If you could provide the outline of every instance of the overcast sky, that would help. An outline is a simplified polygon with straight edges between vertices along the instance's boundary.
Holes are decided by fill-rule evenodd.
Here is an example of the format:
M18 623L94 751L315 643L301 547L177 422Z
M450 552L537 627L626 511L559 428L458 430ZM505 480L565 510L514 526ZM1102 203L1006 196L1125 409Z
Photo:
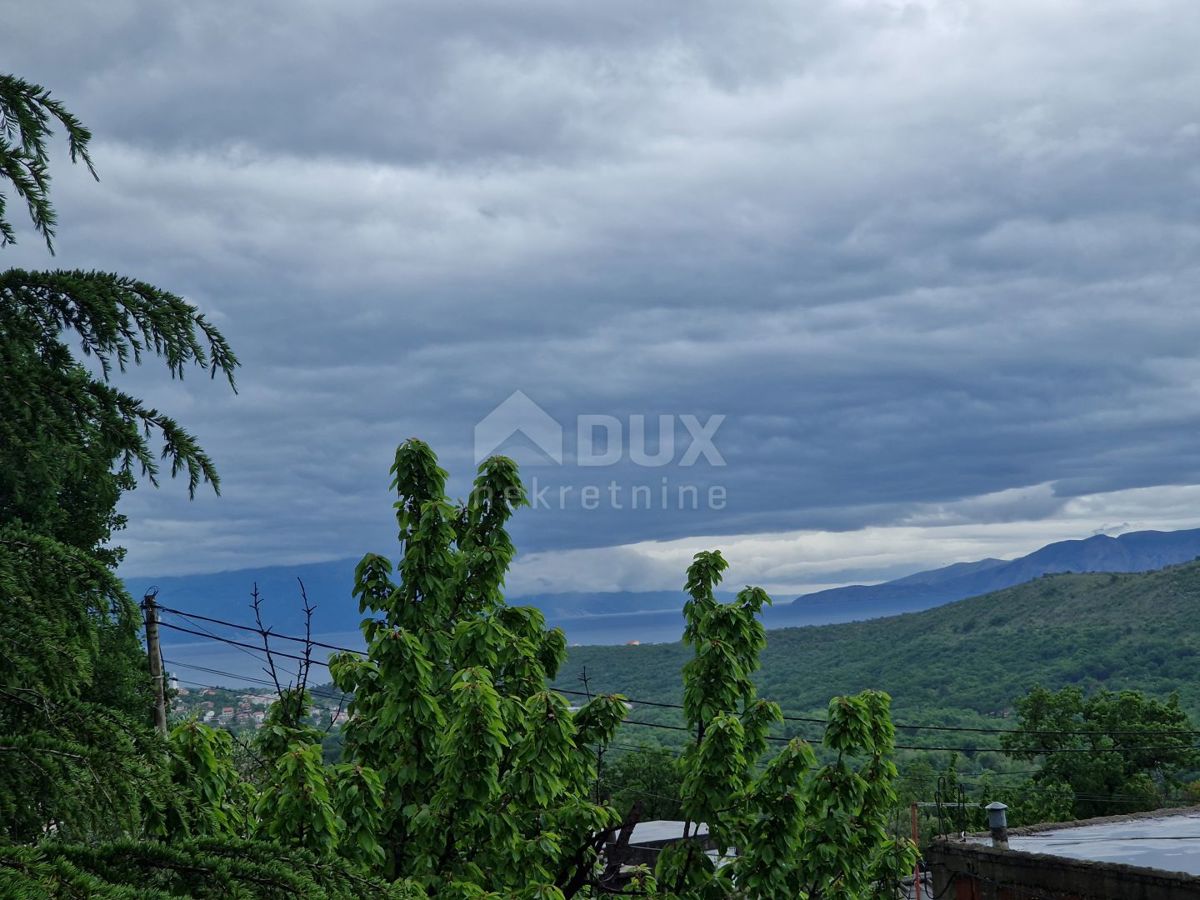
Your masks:
M725 546L737 578L787 590L887 576L982 555L1012 556L1054 539L1141 528L1200 525L1200 6L1192 0L686 2L208 2L42 0L5 9L0 55L7 69L48 86L93 129L100 184L61 164L54 172L61 231L54 261L27 228L5 265L99 268L135 275L191 298L222 327L243 360L237 395L199 376L171 386L159 368L131 375L128 385L190 426L219 463L224 494L188 502L183 484L139 490L128 500L127 574L173 574L394 551L387 469L396 443L414 434L432 443L461 496L475 466L474 427L517 390L564 428L561 464L526 434L504 444L548 493L514 525L523 556L510 585L519 590L652 589L677 586L691 551ZM615 466L580 466L579 415L621 425ZM661 467L639 465L630 432L642 416L652 437L664 415L674 444ZM706 434L689 466L690 425ZM640 509L628 508L638 485L653 497ZM601 494L595 509L582 502L587 485Z

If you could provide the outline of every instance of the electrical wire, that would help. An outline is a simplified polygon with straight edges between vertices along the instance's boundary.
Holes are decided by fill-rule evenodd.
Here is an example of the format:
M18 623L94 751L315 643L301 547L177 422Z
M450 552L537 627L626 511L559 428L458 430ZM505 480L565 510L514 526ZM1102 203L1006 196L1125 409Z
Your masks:
M304 637L281 634L276 632L269 628L264 629L252 626L244 625L194 613L189 613L172 608L155 604L159 610L167 612L193 620L199 620L240 630L259 634L269 638L276 638L304 644L315 647L350 653L364 657L368 655L363 651L339 646Z
M268 651L261 647L256 650L250 650L241 645L233 647L246 656L263 665L264 674L269 674L268 666L272 662L265 655ZM275 670L298 680L299 674L279 664ZM217 640L225 640L222 636L217 634L210 629L198 624L197 627ZM170 626L160 619L157 624ZM274 682L264 682L273 686Z
M1200 747L1160 747L1140 746L1134 747L1066 748L1056 749L1034 748L1020 750L1020 754L1049 755L1064 753L1090 753L1105 752L1124 753L1147 752L1172 752L1186 750L1200 750ZM970 754L991 752L1008 753L1003 748L989 747L937 746L919 746L895 744L893 749L900 750L943 752L955 752ZM662 723L655 723L638 720L625 719L623 724L680 731L691 732L690 728ZM792 738L768 735L766 741L785 744L791 742Z
M1086 730L1045 730L997 729L963 726L946 726L894 723L895 728L904 730L995 734L1018 734L1027 736L1063 737L1074 736L1091 737L1161 737L1200 736L1200 730L1136 730L1114 731ZM263 635L366 657L364 651L231 622L213 617L187 612L160 605L159 609L178 615ZM1146 746L1142 747L1048 748L1022 748L1016 752L1035 754L1113 752L1171 752L1200 747ZM1010 753L1003 747L910 746L897 744L896 749L919 751L977 753L989 752ZM232 639L190 629L167 622L160 622L163 626L178 631L262 652L262 648ZM633 705L669 709L684 710L683 704L627 698ZM810 717L782 715L784 721L828 726L827 720ZM328 663L280 651L270 651L275 655L328 667ZM626 720L630 724L690 731L686 727ZM585 692L557 688L558 693L570 696L588 697ZM785 743L791 739L771 735L768 740Z
M1072 800L1083 802L1114 805L1140 805L1145 803L1147 798L1125 794L1104 795L1088 792L1071 792ZM613 742L606 745L606 749L627 752L663 752L677 760L683 757L685 751L674 748L658 746L635 745ZM256 682L268 687L273 685L267 680L243 676L217 669L163 659L165 664L194 669L216 675ZM981 778L1026 777L1037 774L1042 770L1026 770L1014 772L1002 772L957 773L959 778ZM626 792L674 803L679 802L679 798L634 788L623 788ZM1161 798L1154 801L1162 807L1174 805L1193 805L1191 800L1184 798ZM673 726L629 720L625 720L629 724L667 728L671 730L691 731L683 726ZM311 694L327 699L342 701L347 698L347 694L337 695L310 689ZM1022 790L1029 793L1053 793L1052 788L1035 785L1026 785ZM178 679L182 682L202 687L211 686L200 682ZM760 763L755 766L761 770L767 767ZM1021 837L1033 837L1042 835L1034 834ZM788 739L776 738L782 742Z
M262 649L250 644L188 628L163 621L159 623L162 627L212 640L216 640L232 646L258 650ZM312 664L320 665L328 668L328 663L323 661L281 651L271 650L272 655Z

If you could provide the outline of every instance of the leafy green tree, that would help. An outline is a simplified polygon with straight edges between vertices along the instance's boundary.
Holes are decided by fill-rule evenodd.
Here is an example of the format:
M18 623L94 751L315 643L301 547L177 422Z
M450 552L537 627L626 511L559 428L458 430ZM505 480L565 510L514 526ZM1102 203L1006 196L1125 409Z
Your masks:
M253 749L268 763L269 773L254 803L255 829L260 835L290 846L307 848L323 857L337 857L364 871L382 871L386 858L377 836L381 832L384 807L383 786L376 771L356 764L328 764L323 743L324 733L310 723L311 697L302 685L282 689L253 742Z
M998 801L1007 805L1007 822L1011 827L1069 820L1073 818L1074 795L1069 786L1058 782L1039 784L1028 778L1013 781L1010 774L985 769L976 780L963 781L959 769L961 758L957 752L951 752L943 767L934 776L944 792L941 796L941 808L920 827L923 836L988 830L987 804ZM921 765L915 768L917 776L929 784L927 773L932 774L932 767ZM911 801L934 795L931 786L927 794L902 798Z
M1121 801L1123 811L1157 808L1170 789L1181 786L1180 775L1200 764L1200 755L1194 748L1194 728L1175 694L1163 702L1134 691L1100 691L1088 697L1076 686L1053 692L1038 686L1017 702L1018 732L1004 735L1002 743L1011 757L1039 762L1041 767L1032 780L1038 787L1065 785L1075 797L1074 814L1078 819L1113 813L1113 800Z
M255 795L252 785L241 776L236 764L234 740L229 732L209 728L193 720L178 723L172 730L168 740L168 762L171 788L163 793L162 801L157 803L150 799L145 829L148 834L164 838L197 837L245 837L249 829L251 804Z
M935 766L936 759L927 754L923 754L907 759L896 785L897 798L903 806L913 802L926 802L933 798L937 789L938 770Z
M986 804L999 801L1008 807L1006 815L1009 826L1024 826L1052 822L1068 821L1076 818L1076 796L1069 785L1060 781L1037 782L1032 779L1016 783L1001 781L988 772L981 777L971 795L979 801L971 805L971 830L981 831L987 828ZM1104 814L1109 815L1128 811L1129 807L1120 802L1115 805L1108 805Z

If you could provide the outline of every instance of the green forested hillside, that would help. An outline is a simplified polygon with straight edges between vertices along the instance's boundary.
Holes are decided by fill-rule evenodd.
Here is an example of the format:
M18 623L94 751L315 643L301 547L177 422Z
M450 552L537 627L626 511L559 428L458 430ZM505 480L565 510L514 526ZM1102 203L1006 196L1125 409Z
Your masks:
M1197 652L1200 648L1200 563L1189 563L1146 574L1071 574L1046 576L1016 587L922 612L863 622L770 631L758 678L761 694L781 702L788 714L822 713L829 697L875 687L891 693L896 719L903 723L971 725L994 724L1032 685L1132 688L1157 696L1177 691L1190 715L1200 714ZM620 691L633 698L677 702L680 668L691 651L678 644L614 647L573 647L557 686L577 690L576 677L585 666L592 690ZM956 734L917 732L901 736L910 743L994 745L988 734L975 741ZM669 711L641 707L637 717L669 722Z

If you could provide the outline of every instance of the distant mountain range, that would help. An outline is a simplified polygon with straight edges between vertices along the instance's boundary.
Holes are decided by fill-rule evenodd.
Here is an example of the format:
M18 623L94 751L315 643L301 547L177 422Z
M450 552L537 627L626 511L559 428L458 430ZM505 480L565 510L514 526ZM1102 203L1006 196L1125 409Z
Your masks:
M1025 583L1046 574L1078 572L1143 572L1192 561L1200 557L1200 529L1167 532L1155 531L1130 532L1116 537L1097 535L1086 539L1055 542L1014 560L985 559L917 573L876 585L853 585L808 594L769 610L764 620L769 628L830 622L829 613L836 613L838 621L851 621L922 610Z
M853 585L809 594L765 610L764 622L768 628L847 622L918 611L1020 584L1053 572L1141 572L1200 558L1200 529L1170 532L1148 531L1057 542L1014 560L986 559L920 572L877 585ZM159 602L165 606L237 622L252 622L248 596L255 582L264 598L265 621L280 633L296 633L303 628L298 579L302 580L317 609L313 630L327 637L337 635L337 642L358 646L359 612L351 591L356 560L345 559L304 565L276 566L198 575L126 579L127 588L138 599L153 585L159 589ZM650 592L568 592L509 598L510 603L536 605L546 613L549 624L562 627L574 644L615 644L677 641L681 635L681 591ZM210 652L222 647L167 628L163 642L169 647L189 642L198 645L188 651L194 658L213 658ZM222 650L227 664L248 664L247 655L227 646ZM204 626L231 638L237 632L208 624ZM164 621L187 625L185 621L166 615Z
M149 590L156 587L160 606L239 623L253 624L249 595L256 584L260 593L265 623L281 634L301 634L304 624L299 584L302 580L309 599L317 607L312 628L326 640L336 635L338 644L358 646L359 625L362 619L356 599L351 596L356 559L345 559L325 562L283 566L267 566L241 570L180 576L126 578L125 584L132 596L139 599ZM545 593L532 597L508 596L510 604L538 606L546 615L550 625L562 627L572 643L622 644L631 640L664 641L679 639L682 627L680 612L684 595L679 591L648 591L644 592L581 592ZM205 640L167 628L163 634L164 645ZM172 614L163 614L164 622L201 630ZM203 626L230 638L237 632L207 622ZM233 650L230 663L246 663L246 654Z

